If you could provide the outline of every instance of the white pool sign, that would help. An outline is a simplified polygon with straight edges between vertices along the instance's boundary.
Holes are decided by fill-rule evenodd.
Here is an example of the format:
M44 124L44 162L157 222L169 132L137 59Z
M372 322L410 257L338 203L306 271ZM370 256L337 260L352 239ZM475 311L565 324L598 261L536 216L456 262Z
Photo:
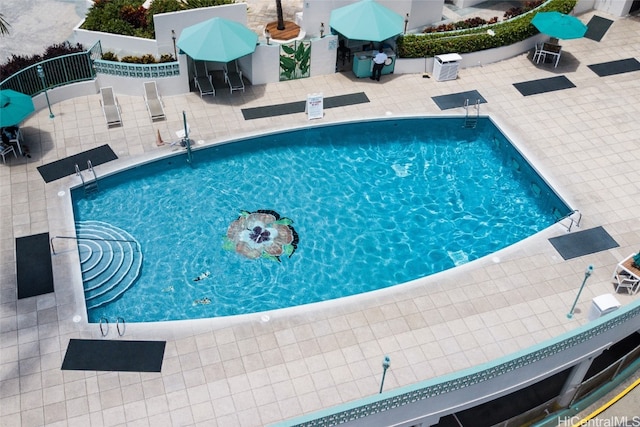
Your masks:
M313 94L308 94L307 97L306 107L305 109L307 113L309 120L314 119L323 118L323 93L315 93Z

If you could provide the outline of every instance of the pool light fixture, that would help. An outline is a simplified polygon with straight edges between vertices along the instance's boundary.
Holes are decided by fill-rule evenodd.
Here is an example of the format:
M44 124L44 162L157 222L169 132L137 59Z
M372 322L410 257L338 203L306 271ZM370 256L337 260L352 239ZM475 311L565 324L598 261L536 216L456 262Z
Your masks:
M382 366L383 368L383 373L380 386L379 394L381 394L383 389L384 383L385 378L387 369L390 367L390 360L389 356L385 356L383 360Z
M567 313L567 318L571 319L573 317L573 313L581 293L585 285L587 280L591 275L592 274L594 269L593 265L589 265L585 271L584 274L584 279L573 304L568 314Z
M45 80L45 74L42 65L38 64L36 69L37 73L37 74L40 78L43 86L47 104L48 105L49 113L49 118L53 119L55 117L52 111L48 95L47 88Z

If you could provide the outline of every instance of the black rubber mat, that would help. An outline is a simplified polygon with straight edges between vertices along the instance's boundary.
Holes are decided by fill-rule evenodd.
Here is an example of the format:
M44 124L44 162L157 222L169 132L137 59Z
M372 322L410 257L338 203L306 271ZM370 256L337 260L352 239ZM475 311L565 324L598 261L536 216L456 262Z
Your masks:
M590 20L587 26L588 28L584 36L586 38L597 41L599 42L607 31L613 22L614 21L594 15Z
M88 168L87 162L90 160L93 166L96 166L118 158L109 145L104 145L99 147L41 166L37 168L46 183L71 175L75 173L76 163L82 172Z
M241 110L245 120L271 117L290 114L301 113L305 111L306 101L298 101L294 102L260 107L248 108ZM323 108L325 109L371 102L364 92L349 94L323 98Z
M441 110L464 107L466 100L468 100L470 105L475 105L478 99L482 105L482 103L488 103L477 90L472 90L474 91L469 91L451 94L432 97L432 99Z
M136 372L161 372L166 343L165 341L139 341L117 340L93 340L71 339L65 355L61 369L68 370L109 371Z
M591 65L588 65L589 68L599 76L602 77L619 74L636 71L640 71L640 62L633 58L626 59Z
M572 233L562 236L551 238L549 241L565 260L574 258L614 248L619 246L617 242L606 232L602 226L590 229Z
M54 292L52 265L49 238L49 232L40 234L16 238L17 289L18 299L26 298Z
M524 96L527 96L576 87L569 79L564 76L558 76L544 79L535 80L513 84L516 89Z

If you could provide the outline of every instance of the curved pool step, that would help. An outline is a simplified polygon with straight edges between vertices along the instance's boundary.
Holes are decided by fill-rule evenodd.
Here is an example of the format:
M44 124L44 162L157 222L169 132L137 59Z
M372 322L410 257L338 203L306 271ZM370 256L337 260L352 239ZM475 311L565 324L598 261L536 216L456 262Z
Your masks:
M88 309L93 309L113 301L118 298L132 286L139 277L143 259L139 242L126 231L103 221L78 221L76 225L76 229L85 297Z

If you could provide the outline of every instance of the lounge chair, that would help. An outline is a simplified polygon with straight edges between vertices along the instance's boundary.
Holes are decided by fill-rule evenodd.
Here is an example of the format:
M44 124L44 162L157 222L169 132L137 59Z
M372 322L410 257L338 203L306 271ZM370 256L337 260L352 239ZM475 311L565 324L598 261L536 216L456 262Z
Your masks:
M152 121L156 120L165 119L165 115L163 105L161 100L158 94L156 83L154 80L149 82L144 82L144 94L146 106Z
M106 122L108 127L119 125L122 125L121 117L120 113L120 109L113 91L113 87L105 87L100 89L102 99L101 102L102 107Z
M194 81L196 88L199 90L201 98L205 95L211 95L215 96L215 90L212 81L211 77L207 71L205 62L201 61L195 61L195 72Z
M233 61L234 69L230 70L228 64L224 64L224 74L225 82L228 83L231 93L236 90L241 90L244 92L245 88L244 83L242 76L242 71L240 71L237 65L237 61Z

